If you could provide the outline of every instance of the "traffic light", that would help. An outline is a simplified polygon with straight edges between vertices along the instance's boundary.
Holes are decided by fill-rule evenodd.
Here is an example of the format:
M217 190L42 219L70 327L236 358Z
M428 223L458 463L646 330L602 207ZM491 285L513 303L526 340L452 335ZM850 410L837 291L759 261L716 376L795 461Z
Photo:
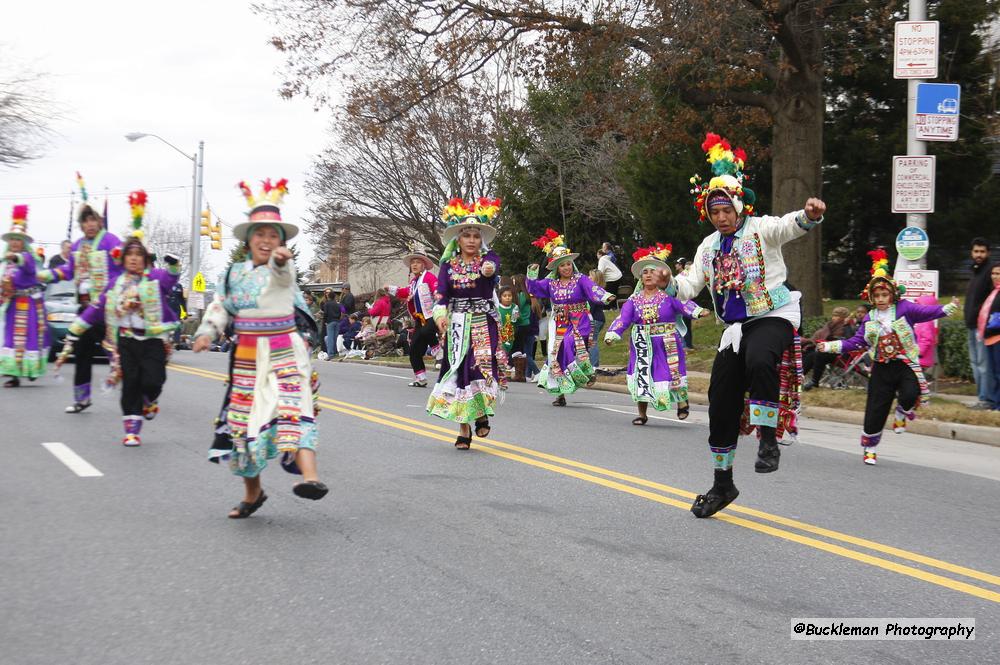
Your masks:
M218 222L211 230L210 238L211 242L211 248L214 250L222 250L222 240L221 233L222 235L221 222Z
M210 210L204 210L201 214L201 223L200 236L211 237L211 214Z

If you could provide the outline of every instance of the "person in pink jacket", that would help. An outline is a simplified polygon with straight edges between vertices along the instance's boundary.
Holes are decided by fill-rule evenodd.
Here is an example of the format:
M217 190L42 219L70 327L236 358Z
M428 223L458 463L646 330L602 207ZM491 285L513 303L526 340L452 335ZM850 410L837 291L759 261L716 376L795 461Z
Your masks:
M914 324L914 328L919 352L919 364L925 371L936 364L936 350L939 334L937 320ZM916 299L916 303L920 305L938 305L937 300L933 295L926 294Z
M376 328L381 323L387 322L391 314L391 299L386 290L382 288L376 292L374 304L368 309L368 313L372 321Z

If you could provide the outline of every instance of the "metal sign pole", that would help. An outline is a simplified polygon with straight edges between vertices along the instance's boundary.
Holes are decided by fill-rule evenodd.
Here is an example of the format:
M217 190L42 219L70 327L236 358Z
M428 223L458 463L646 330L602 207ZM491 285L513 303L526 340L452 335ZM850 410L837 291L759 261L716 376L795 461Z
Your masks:
M923 156L927 154L925 142L917 140L915 124L917 109L917 86L924 79L907 79L907 156ZM909 21L926 21L926 7L925 0L909 0ZM906 226L914 226L926 231L927 227L927 215L922 213L909 213L906 217ZM926 268L926 254L911 265L922 270Z

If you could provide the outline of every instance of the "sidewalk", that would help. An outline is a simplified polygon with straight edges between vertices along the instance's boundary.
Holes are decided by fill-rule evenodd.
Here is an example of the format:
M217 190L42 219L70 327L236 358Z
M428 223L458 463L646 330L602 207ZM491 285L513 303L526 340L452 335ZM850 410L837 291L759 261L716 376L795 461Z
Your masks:
M938 421L918 419L907 425L907 430L912 433L958 441L963 441L1000 447L1000 433L999 428ZM802 415L808 418L861 426L863 422L863 413L854 411L813 406L802 406ZM410 370L409 362L401 360L377 360L348 359L343 362L400 368ZM599 381L589 389L625 394L629 393L625 385ZM688 399L692 404L708 405L707 394L691 392ZM975 396L947 395L947 399L961 402L967 405L976 402ZM690 371L687 376L708 379L710 375L704 372ZM938 397L944 398L941 393Z

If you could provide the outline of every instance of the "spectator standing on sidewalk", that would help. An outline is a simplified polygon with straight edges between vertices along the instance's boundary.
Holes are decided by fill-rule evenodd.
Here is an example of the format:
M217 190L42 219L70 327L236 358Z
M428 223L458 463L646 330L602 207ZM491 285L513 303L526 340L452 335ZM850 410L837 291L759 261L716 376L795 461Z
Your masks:
M982 305L992 290L992 283L990 277L989 259L990 249L988 241L982 237L975 237L971 243L972 275L966 293L964 309L964 318L968 333L968 351L979 401L970 408L985 410L992 409L996 406L993 400L996 389L993 377L989 370L989 363L986 346L982 338L977 334L978 318Z
M337 339L340 333L341 320L347 316L343 306L337 299L332 289L327 288L324 293L324 300L322 304L322 311L325 328L325 335L326 351L330 360L338 354Z
M355 302L355 298L351 291L350 283L345 282L343 286L340 298L340 302L347 314L353 314L357 312Z
M988 295L981 308L978 317L977 334L986 347L989 360L989 369L992 374L994 387L993 400L994 410L1000 410L1000 261L993 264L990 272L992 291Z
M619 281L622 277L622 273L614 261L614 255L610 247L610 243L605 242L597 253L598 261L598 265L597 270L603 274L604 278L604 282L603 286Z
M694 350L693 339L693 331L692 318L688 316L684 315L681 317L686 329L683 335L683 341L685 349ZM690 261L686 258L680 257L675 264L675 275L686 275L690 265Z

